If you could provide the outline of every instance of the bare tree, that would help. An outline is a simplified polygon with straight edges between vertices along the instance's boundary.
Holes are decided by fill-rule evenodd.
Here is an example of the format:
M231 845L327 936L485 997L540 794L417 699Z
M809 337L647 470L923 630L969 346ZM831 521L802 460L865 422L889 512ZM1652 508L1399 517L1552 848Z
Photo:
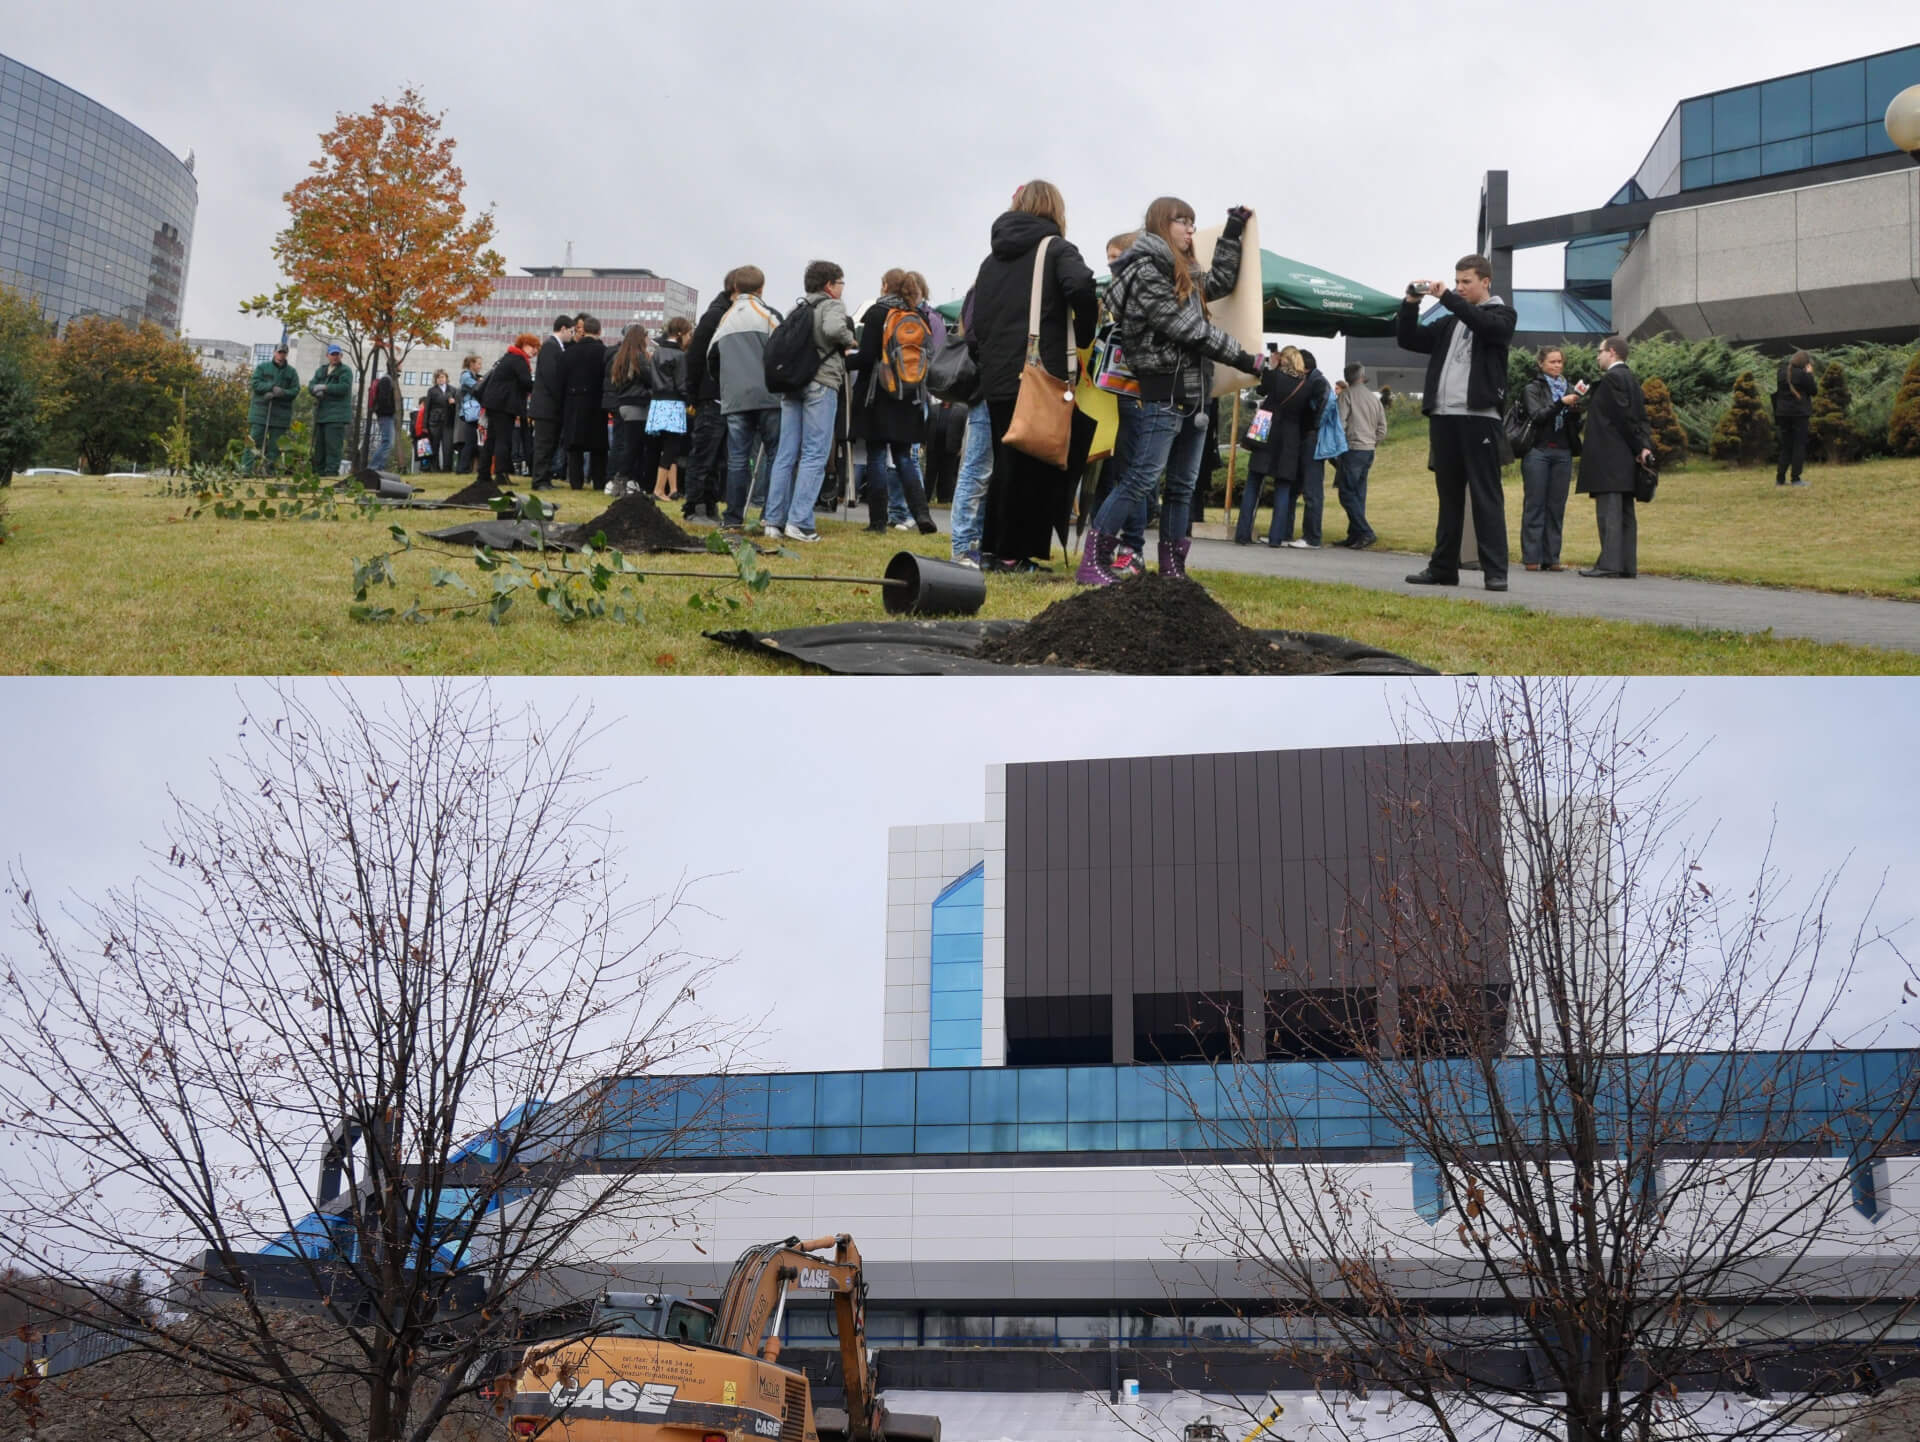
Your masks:
M16 872L12 884L27 954L7 959L0 1092L15 1146L0 1193L0 1288L57 1283L84 1294L86 1313L285 1437L418 1442L489 1381L487 1361L514 1339L520 1315L547 1302L556 1270L597 1264L591 1249L618 1241L627 1256L681 1211L680 1184L653 1163L698 1116L673 1075L724 1069L735 1034L701 1011L698 994L714 967L678 948L674 919L688 888L637 901L620 873L603 780L588 766L592 716L570 713L555 726L500 710L485 685L397 689L378 711L338 687L324 701L288 686L245 722L239 751L205 804L181 799L147 876L88 905L53 913ZM174 1281L163 1317L123 1281L131 1269Z
M1871 1383L1879 1347L1909 1315L1920 1277L1920 1234L1890 1193L1919 1180L1908 1121L1919 1076L1912 1051L1830 1051L1842 994L1865 965L1892 967L1889 998L1909 973L1888 932L1835 917L1833 873L1797 908L1770 863L1744 886L1724 891L1707 874L1705 844L1682 833L1684 752L1659 740L1660 716L1635 717L1618 685L1518 680L1466 687L1457 714L1410 713L1407 738L1452 742L1463 769L1447 786L1395 786L1385 765L1372 801L1369 883L1334 902L1345 985L1299 975L1294 957L1276 952L1269 985L1286 1000L1262 1065L1238 1069L1234 1105L1196 1108L1215 1145L1239 1149L1245 1163L1193 1173L1206 1250L1242 1258L1242 1278L1284 1356L1338 1387L1388 1394L1419 1435L1455 1440L1498 1421L1501 1436L1586 1442L1778 1436L1825 1391ZM1768 1375L1787 1385L1764 1405L1734 1406L1727 1393L1763 1393ZM1692 1400L1718 1389L1710 1418Z

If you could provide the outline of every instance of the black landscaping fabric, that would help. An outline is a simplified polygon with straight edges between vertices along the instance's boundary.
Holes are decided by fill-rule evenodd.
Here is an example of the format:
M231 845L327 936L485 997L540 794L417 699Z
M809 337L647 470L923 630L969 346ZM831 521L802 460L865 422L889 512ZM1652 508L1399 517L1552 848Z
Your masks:
M532 522L497 520L477 521L423 534L429 539L456 544L481 545L497 550L543 550L541 532ZM587 535L578 527L547 524L544 535L544 550L578 551L584 548Z
M1293 631L1255 631L1241 626L1196 583L1149 575L1106 588L1086 591L1053 605L1030 622L1004 620L849 623L765 633L740 630L706 633L717 642L845 675L1104 674L1163 675L1436 675L1404 657L1340 637Z

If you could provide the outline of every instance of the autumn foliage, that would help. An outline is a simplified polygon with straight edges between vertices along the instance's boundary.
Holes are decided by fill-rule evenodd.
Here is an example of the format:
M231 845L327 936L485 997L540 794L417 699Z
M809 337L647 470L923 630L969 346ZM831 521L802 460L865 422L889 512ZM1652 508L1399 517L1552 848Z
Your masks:
M157 452L156 436L176 409L178 393L199 378L198 366L184 344L150 321L136 327L92 315L72 321L52 353L46 381L52 418L51 452L77 458L81 469L97 475L107 472L117 458L144 464Z
M376 103L367 114L338 115L307 175L285 195L291 222L275 239L274 254L288 281L271 296L257 298L242 309L279 318L291 331L339 337L351 352L357 374L364 379L378 357L391 372L416 345L446 345L445 327L457 320L476 316L505 264L491 245L496 228L491 209L470 217L463 196L464 176L454 161L455 141L441 133L441 116L429 112L420 93L409 87L396 101Z

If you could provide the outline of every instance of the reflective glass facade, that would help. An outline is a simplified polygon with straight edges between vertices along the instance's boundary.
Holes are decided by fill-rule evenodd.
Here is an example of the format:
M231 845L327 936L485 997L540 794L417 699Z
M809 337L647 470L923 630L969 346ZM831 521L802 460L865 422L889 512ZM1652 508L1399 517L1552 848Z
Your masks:
M105 107L0 54L0 282L32 298L60 326L81 315L98 314L134 322L149 319L175 333L180 327L197 201L197 186L190 168L159 142Z
M1920 82L1920 44L1897 50L1690 99L1679 106L1635 178L1649 196L1661 196L1894 152L1884 127L1885 110L1897 93Z
M932 904L930 991L930 1064L937 1068L980 1065L982 1054L984 911L984 864L975 866L943 891Z
M635 1082L628 1129L608 1134L599 1152L607 1160L638 1157L717 1158L1229 1151L1255 1143L1276 1150L1401 1149L1405 1138L1364 1097L1365 1062L1278 1062L1268 1063L942 1069L696 1078L661 1100L655 1082ZM1810 1143L1839 1149L1875 1131L1874 1117L1920 1059L1907 1050L1738 1054L1623 1061L1601 1125L1607 1136L1636 1123L1634 1096L1660 1095L1659 1122L1679 1141ZM1470 1062L1441 1062L1464 1129L1491 1128L1492 1108ZM1500 1064L1500 1092L1516 1115L1535 1115L1536 1063L1517 1058ZM1920 1108L1903 1118L1900 1141L1920 1144Z

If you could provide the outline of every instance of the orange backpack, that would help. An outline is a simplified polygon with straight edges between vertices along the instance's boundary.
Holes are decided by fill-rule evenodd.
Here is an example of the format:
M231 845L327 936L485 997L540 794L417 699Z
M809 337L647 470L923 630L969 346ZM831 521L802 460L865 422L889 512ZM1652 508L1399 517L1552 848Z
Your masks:
M889 311L882 334L881 361L877 375L878 382L888 395L901 399L918 400L924 397L931 332L925 320L912 308L898 307Z

